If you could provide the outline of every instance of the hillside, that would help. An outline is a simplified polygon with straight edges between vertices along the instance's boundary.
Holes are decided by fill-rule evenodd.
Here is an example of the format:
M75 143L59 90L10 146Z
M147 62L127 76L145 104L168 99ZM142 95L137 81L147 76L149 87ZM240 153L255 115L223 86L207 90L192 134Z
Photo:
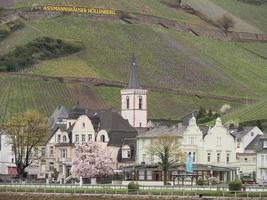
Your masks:
M130 56L133 52L137 55L138 73L141 84L155 87L179 89L192 92L196 91L219 96L240 97L258 99L263 102L267 97L267 64L266 43L233 43L209 39L150 24L130 24L122 20L113 20L106 18L81 17L74 15L59 15L55 17L49 16L30 17L22 20L24 27L11 33L1 41L0 56L4 56L19 46L25 46L37 38L46 37L81 43L83 47L80 52L62 57L39 62L20 72L21 73L62 77L82 77L99 78L105 80L127 82L130 63ZM119 111L120 105L119 88L103 86L93 86L81 84L68 84L54 80L44 81L15 79L6 75L1 75L2 84L7 85L0 94L2 114L2 119L11 114L30 108L36 108L48 115L57 105L62 104L69 108L78 100L85 106L104 108L113 107ZM171 7L162 1L152 0L142 0L126 2L121 0L115 1L69 1L65 0L51 1L25 0L8 6L13 7L33 6L33 4L44 5L48 3L108 8L157 16L188 24L198 25L202 27L214 28L196 16L187 13L183 10ZM217 111L224 103L231 104L233 113L242 114L239 108L244 109L239 103L206 99L197 97L181 96L158 92L149 92L149 118L160 119L178 119L183 115L200 107L211 108ZM238 19L237 30L243 27L245 31L258 32L264 32L264 25L261 30L257 25L230 10L228 12L234 14ZM208 16L209 12L202 9L205 2L212 6L219 7L221 14L227 10L226 4L221 5L215 0L202 0L192 3ZM257 118L257 114L248 114L246 118L251 119ZM33 87L32 94L28 97L26 88ZM45 100L44 106L39 99L43 95ZM45 88L49 95L47 96L41 88ZM61 96L60 90L64 91L65 95ZM9 96L8 91L12 91Z
M215 23L223 14L227 14L232 16L236 23L235 26L234 31L243 32L261 33L262 32L267 33L267 21L266 23L267 11L266 13L267 6L266 4L258 5L249 4L238 0L197 0L199 1L191 0L183 0L184 3L189 5L196 10L199 11L209 19L213 20Z

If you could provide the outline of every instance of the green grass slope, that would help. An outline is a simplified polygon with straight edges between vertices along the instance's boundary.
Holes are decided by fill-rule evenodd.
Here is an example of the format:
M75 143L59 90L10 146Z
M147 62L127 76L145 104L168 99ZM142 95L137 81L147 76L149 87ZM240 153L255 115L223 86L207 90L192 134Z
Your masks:
M267 4L257 5L250 4L242 2L243 1L233 0L210 0L212 1L232 14L238 17L249 24L252 25L258 29L265 33L267 33Z
M159 92L153 92L149 91L148 96L148 115L149 119L168 119L179 120L180 118L194 110L198 110L200 107L213 109L212 110L218 112L225 102L216 100L199 99L196 97L190 97L180 96L169 94L163 94ZM99 93L103 100L108 106L113 107L119 112L121 108L120 97L120 91L118 88L102 87L96 87L96 91ZM236 103L230 103L231 107L235 109L239 109L240 105Z
M179 21L197 25L203 25L207 26L207 24L195 16L191 15L187 13L181 9L174 8L167 5L161 2L165 1L157 0L136 0L132 1L118 0L92 0L88 1L82 0L78 0L74 1L70 0L22 0L24 1L19 1L15 3L11 7L19 8L20 7L30 7L33 5L40 5L38 6L47 5L53 5L76 6L83 6L97 8L104 8L118 10L122 10L127 12L138 13L166 18Z
M111 80L127 81L130 61L130 56L133 51L137 55L139 70L139 77L142 84L150 84L155 86L195 90L207 92L214 94L236 96L245 95L249 97L259 97L266 96L267 72L267 61L252 53L247 51L232 43L228 43L197 37L187 34L145 25L132 25L99 21L95 21L84 18L69 16L65 16L52 19L39 20L35 21L28 21L25 28L13 34L8 38L4 40L0 48L0 53L3 54L12 50L15 46L26 43L36 37L45 36L53 37L71 41L81 41L86 49L75 55L68 57L41 63L27 73L55 75L56 76L67 76L71 74L71 64L75 70L74 75L96 77Z
M267 7L260 7L256 9L252 6L244 6L240 1L234 0L183 0L183 2L188 4L196 10L200 11L202 13L212 20L216 21L225 14L231 15L234 19L236 23L234 30L240 32L245 32L260 33L265 30L264 25L259 26L261 23L266 24L264 20L266 17ZM260 11L256 14L257 10ZM258 23L254 23L255 20Z

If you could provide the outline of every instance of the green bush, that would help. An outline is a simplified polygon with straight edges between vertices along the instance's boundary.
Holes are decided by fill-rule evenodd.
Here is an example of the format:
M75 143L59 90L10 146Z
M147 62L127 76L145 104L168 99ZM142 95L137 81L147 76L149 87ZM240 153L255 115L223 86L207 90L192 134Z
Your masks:
M196 184L199 185L204 185L205 182L204 179L200 178L198 180L197 178Z
M11 71L18 71L25 68L30 67L35 64L36 64L41 60L56 58L62 56L71 54L77 52L82 48L79 43L69 42L63 41L63 40L46 37L38 38L27 44L22 46L16 47L16 49L9 53L5 55L0 57L0 71L10 72Z
M139 186L138 183L130 182L128 185L128 191L131 192L135 192L139 190Z
M229 186L229 190L232 191L240 191L242 188L242 182L239 180L234 181L230 182L228 186Z

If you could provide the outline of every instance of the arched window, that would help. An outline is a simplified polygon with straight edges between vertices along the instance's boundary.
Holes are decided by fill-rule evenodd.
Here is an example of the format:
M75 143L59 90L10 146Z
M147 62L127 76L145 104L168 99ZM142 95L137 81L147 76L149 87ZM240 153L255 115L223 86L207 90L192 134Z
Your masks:
M103 142L105 142L105 135L101 135L100 137L100 141Z
M128 110L130 105L128 104L130 104L129 100L129 96L127 96L126 99L127 108Z
M139 109L142 109L142 96L139 96Z
M63 142L66 143L67 142L67 138L64 134L63 138Z

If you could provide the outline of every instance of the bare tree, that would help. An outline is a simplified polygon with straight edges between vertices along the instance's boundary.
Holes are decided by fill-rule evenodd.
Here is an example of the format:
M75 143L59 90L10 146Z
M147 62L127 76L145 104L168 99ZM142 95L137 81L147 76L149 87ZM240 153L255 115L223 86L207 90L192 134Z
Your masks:
M226 14L225 13L222 17L217 20L217 22L220 27L225 33L229 32L229 30L234 28L235 27L235 23L236 23L234 19L231 15Z
M43 141L45 137L48 133L48 127L47 122L38 112L34 111L29 111L24 113L13 116L4 123L1 127L10 139L9 144L12 145L12 150L14 154L15 158L15 163L17 168L17 172L21 179L26 178L25 170L33 161L34 153L34 149L38 147Z
M164 185L168 184L167 183L167 179L168 171L171 166L175 164L181 163L184 159L184 153L183 153L181 148L181 144L177 136L171 135L162 135L155 139L155 140L151 145L149 148L147 153L152 156L156 156L160 161L160 164L162 168L164 180Z

